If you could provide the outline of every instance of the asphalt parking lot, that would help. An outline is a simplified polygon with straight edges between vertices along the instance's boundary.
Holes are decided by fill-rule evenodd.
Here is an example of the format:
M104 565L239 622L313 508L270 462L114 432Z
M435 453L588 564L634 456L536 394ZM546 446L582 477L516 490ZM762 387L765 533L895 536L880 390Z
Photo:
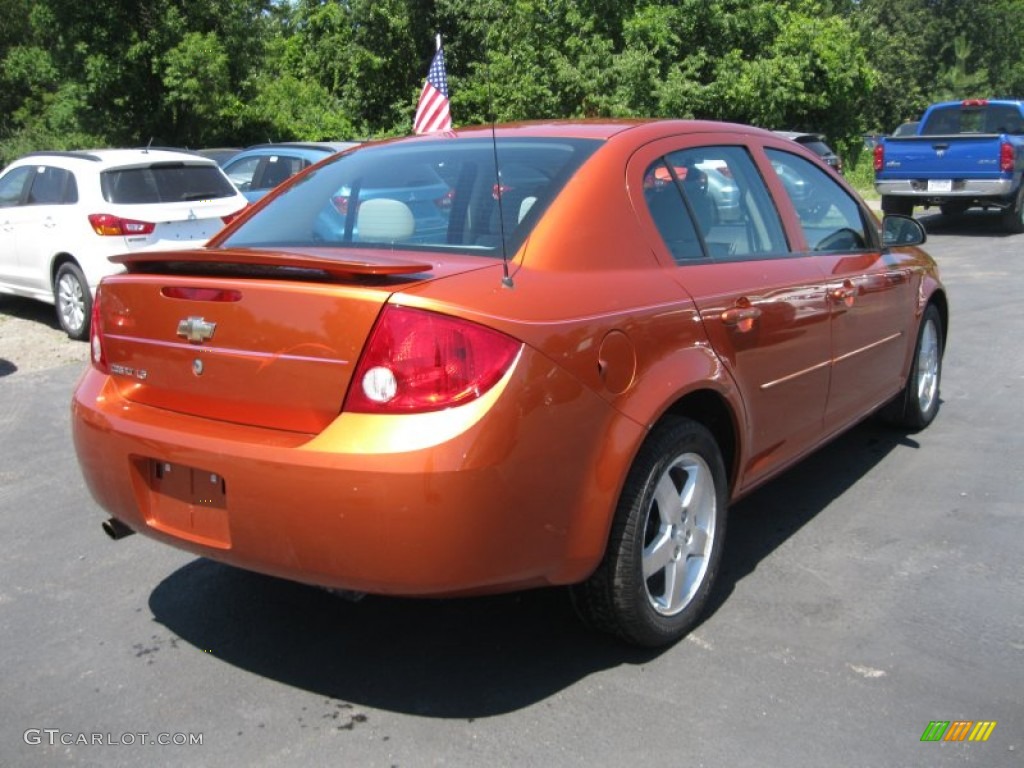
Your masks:
M953 226L928 215L929 250L939 262L950 294L952 320L939 416L930 429L912 436L866 422L734 508L723 570L707 619L687 639L661 652L633 651L579 626L561 590L457 601L370 599L353 604L314 589L238 571L173 550L139 536L112 543L99 529L104 517L82 484L68 436L68 400L82 362L21 369L15 359L0 365L0 676L0 765L411 766L815 766L1024 766L1024 369L1024 235L1003 236L996 220L973 214ZM985 742L922 742L932 721L989 721L997 724Z

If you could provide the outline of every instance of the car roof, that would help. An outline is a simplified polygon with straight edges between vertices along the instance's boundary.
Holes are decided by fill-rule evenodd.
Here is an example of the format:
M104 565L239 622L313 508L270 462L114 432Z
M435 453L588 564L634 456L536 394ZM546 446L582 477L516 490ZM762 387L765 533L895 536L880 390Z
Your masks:
M579 120L529 121L503 124L467 126L448 131L404 137L398 141L428 141L456 137L489 137L493 135L499 138L554 138L607 140L623 134L644 134L653 139L664 136L709 133L740 133L749 135L772 136L771 132L753 126L722 122L699 120L669 119L583 119ZM386 140L378 143L384 144L395 140Z
M350 141L339 141L335 142L276 142L253 145L245 148L243 152L265 151L271 152L286 150L297 150L312 153L333 153L357 146L360 142Z
M216 165L213 161L191 152L165 149L111 149L105 148L80 151L39 151L26 154L15 161L30 163L34 160L46 158L60 158L72 164L77 164L83 167L95 166L99 170L124 166L139 166L162 162L185 162L202 165Z
M776 134L785 138L795 141L809 140L814 141L824 141L825 137L822 133L808 132L780 131L772 131Z

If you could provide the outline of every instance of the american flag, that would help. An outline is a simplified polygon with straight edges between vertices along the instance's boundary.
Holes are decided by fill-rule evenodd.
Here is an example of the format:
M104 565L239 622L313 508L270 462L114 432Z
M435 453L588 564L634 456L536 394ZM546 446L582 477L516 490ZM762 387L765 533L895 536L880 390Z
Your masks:
M414 120L413 130L417 134L448 130L452 128L447 80L443 52L439 43L437 51L431 63L428 74L420 95Z

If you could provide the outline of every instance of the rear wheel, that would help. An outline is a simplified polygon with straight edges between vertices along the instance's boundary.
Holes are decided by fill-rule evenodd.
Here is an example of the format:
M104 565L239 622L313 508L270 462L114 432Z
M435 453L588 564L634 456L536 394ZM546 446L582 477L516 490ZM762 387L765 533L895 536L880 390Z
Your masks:
M1021 187L1016 196L1013 205L1006 209L1002 215L1002 224L1004 229L1008 232L1014 234L1024 233L1024 183L1023 181Z
M58 270L54 285L54 293L58 320L62 328L71 339L82 340L88 337L92 298L84 275L78 266L70 262L62 265Z
M946 203L939 206L942 214L946 217L952 219L956 219L964 215L967 209L967 205L963 203Z
M929 305L923 314L915 347L914 360L905 388L887 407L883 415L890 421L899 426L915 430L923 429L933 421L939 409L941 372L943 348L943 329L940 315L935 305Z
M649 436L631 468L616 511L605 557L590 579L572 590L575 605L585 622L640 646L657 647L679 639L695 625L707 600L718 569L725 534L726 514L726 480L721 452L707 428L693 421L679 418L664 422Z
M881 207L884 214L892 214L908 216L912 215L914 206L912 199L901 197L883 195L881 199Z

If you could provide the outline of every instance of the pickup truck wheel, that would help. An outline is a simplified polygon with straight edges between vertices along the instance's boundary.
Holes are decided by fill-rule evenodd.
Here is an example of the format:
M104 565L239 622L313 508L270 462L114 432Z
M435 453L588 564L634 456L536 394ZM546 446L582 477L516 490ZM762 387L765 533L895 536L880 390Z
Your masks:
M672 418L659 425L644 443L627 477L617 509L604 558L589 580L572 588L573 603L586 623L639 646L661 647L680 638L695 625L708 598L718 568L725 536L727 483L722 455L711 433L700 424L685 418Z
M881 207L884 214L892 214L908 216L912 215L914 206L912 199L883 195L881 199Z
M1002 216L1003 229L1012 234L1024 233L1024 182L1021 187L1016 196L1014 204L1009 208L1005 210Z
M967 206L962 203L948 203L940 205L940 209L943 215L944 216L951 219L956 219L962 216L967 211Z

